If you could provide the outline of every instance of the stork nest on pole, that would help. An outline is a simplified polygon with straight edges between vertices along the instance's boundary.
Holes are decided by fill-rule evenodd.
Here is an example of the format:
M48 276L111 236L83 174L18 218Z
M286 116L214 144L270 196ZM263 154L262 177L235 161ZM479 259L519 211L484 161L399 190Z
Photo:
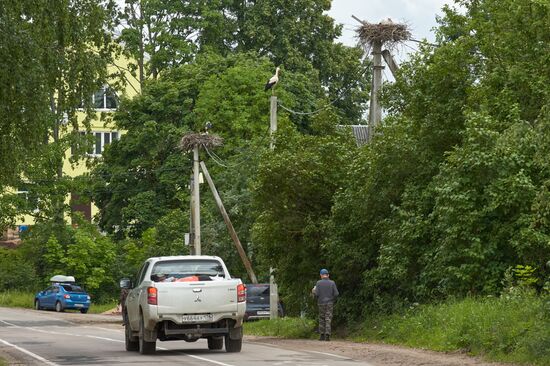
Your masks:
M223 145L223 139L217 135L213 135L202 133L186 133L182 138L179 145L180 148L185 151L189 151L196 147L201 147L210 148L217 147Z
M374 42L380 42L390 47L396 44L404 41L410 39L411 33L408 25L401 23L394 23L390 21L383 21L377 24L363 22L356 30L358 40L361 45L366 48L371 48Z

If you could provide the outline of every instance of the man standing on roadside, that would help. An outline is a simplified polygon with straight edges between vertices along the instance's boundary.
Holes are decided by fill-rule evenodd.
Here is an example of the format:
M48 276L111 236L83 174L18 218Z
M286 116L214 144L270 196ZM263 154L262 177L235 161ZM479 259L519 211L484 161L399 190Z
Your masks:
M324 341L330 341L331 329L331 323L333 315L333 306L335 301L339 294L335 282L329 279L329 273L327 269L320 269L320 279L312 290L313 295L317 298L319 313L319 330L320 336L319 340Z

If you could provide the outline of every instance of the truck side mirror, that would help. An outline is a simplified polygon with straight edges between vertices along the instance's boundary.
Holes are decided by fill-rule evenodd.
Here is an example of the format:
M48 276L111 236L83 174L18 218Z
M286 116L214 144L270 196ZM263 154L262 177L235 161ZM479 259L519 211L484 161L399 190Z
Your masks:
M132 286L131 280L127 278L122 278L124 279L121 279L119 284L121 289L130 289Z

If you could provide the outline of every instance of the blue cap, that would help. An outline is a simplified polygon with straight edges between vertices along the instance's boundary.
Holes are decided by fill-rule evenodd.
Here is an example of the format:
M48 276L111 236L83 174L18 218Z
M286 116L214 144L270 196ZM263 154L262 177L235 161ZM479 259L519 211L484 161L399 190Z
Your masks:
M325 275L329 274L329 271L326 269L321 269L320 271L320 275Z

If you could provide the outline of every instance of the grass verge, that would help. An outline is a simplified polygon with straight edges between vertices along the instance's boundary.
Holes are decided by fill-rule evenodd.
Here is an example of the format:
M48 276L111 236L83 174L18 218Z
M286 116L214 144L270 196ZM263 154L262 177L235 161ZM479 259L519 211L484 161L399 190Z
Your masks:
M352 338L357 341L380 341L393 344L401 344L413 347L427 348L438 351L463 351L475 355L480 355L491 360L550 366L550 297L523 296L515 298L469 298L437 305L426 305L413 308L404 314L379 317L367 320Z
M5 307L30 308L34 308L34 292L30 292L15 290L8 290L0 293L0 306ZM117 306L117 302L113 301L102 304L95 304L93 300L88 312L96 314L105 312L114 308Z
M246 322L244 326L244 330L245 334L263 336L271 336L285 338L313 338L316 336L314 332L315 323L314 320L298 318L285 317L273 320L262 320Z
M490 360L542 366L550 366L550 297L541 297L525 295L517 297L468 298L435 305L423 305L414 307L401 314L373 316L361 324L357 324L352 328L356 329L348 339L360 342L375 342L402 345L439 351L458 351L480 356ZM316 337L314 330L315 321L288 317L272 321L266 320L244 323L245 334L286 338L303 338L310 339Z

